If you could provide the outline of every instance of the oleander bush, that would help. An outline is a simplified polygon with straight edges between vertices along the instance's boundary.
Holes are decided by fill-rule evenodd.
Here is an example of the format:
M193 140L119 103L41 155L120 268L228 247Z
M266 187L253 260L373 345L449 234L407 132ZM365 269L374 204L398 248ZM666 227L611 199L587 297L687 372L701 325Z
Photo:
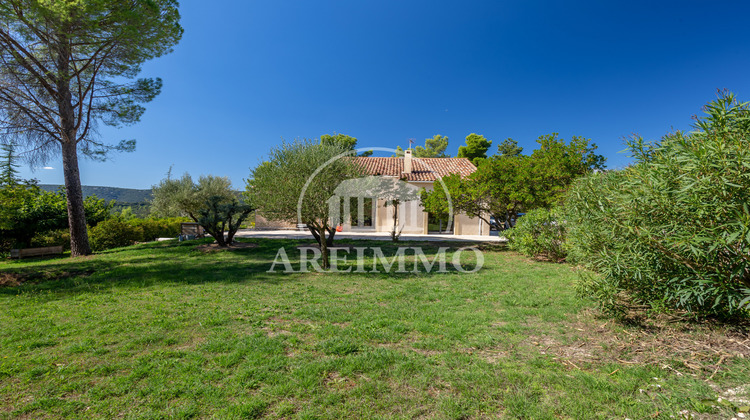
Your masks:
M618 311L633 303L668 311L685 311L694 316L715 316L724 317L747 316L750 299L750 108L747 103L739 103L731 93L724 93L705 107L706 116L696 119L695 132L677 132L666 136L659 142L648 144L638 137L628 143L636 163L621 171L592 175L577 181L567 195L563 216L566 221L569 259L597 273L579 282L579 291L597 299L607 310Z

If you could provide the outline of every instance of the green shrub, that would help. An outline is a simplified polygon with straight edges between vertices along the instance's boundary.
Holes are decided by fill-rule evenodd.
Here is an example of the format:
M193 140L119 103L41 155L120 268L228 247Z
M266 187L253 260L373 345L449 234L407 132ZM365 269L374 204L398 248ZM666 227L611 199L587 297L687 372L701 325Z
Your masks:
M59 229L37 234L32 240L31 243L31 247L41 247L62 246L66 251L70 250L70 233L68 229Z
M89 238L92 250L98 251L131 245L140 240L143 236L143 231L142 227L122 220L118 218L113 218L101 222L96 226L89 229Z
M175 218L143 219L134 218L127 222L133 225L138 226L142 229L143 233L139 240L137 241L142 242L154 241L158 238L172 238L177 237L180 233L180 223L191 221L186 218Z
M539 257L544 257L557 262L564 261L566 254L564 241L565 237L565 227L556 216L556 212L541 208L529 211L524 216L519 218L516 225L511 229L507 230L503 233L509 241L510 248L528 256Z
M612 173L594 175L578 181L568 193L565 208L570 259L601 274L581 283L580 290L612 309L622 305L621 297L659 309L688 311L696 316L716 315L724 317L746 315L750 293L750 109L747 104L738 104L731 94L724 94L706 107L707 116L698 120L695 132L687 134L679 132L666 136L657 144L644 144L640 138L628 144L637 162L627 169Z
M93 250L98 251L119 247L132 245L137 242L149 242L161 237L177 237L180 232L180 224L189 220L182 218L144 219L133 218L126 220L120 217L116 217L104 221L89 229L89 236L91 244Z

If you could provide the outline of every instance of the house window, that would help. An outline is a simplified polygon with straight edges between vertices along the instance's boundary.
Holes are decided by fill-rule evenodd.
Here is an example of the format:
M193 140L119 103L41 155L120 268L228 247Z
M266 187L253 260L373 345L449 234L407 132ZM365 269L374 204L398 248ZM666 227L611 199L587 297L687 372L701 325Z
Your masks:
M374 199L369 197L349 197L349 215L352 228L366 228L373 227L374 209Z

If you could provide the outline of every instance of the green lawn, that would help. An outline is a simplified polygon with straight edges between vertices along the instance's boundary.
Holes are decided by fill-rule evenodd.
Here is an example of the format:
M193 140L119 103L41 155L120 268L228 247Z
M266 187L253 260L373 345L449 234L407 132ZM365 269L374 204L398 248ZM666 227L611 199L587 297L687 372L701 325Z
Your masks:
M625 325L597 316L591 303L576 297L573 286L577 275L570 266L536 262L502 249L485 249L485 268L478 273L416 274L267 274L278 248L283 245L292 259L298 254L295 241L257 240L258 248L206 253L195 250L195 243L146 244L83 258L0 263L0 345L0 418L172 418L372 418L376 417L419 418L683 418L682 409L699 418L729 418L736 414L730 403L708 402L729 394L737 407L750 391L750 350L748 336L730 329L686 324ZM392 246L384 242L349 242L359 246ZM425 245L425 252L436 252L435 245Z

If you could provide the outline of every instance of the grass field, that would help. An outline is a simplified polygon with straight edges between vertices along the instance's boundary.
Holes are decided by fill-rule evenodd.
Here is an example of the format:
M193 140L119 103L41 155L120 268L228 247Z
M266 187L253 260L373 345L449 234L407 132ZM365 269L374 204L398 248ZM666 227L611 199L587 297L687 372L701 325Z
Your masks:
M750 338L737 327L652 322L623 324L598 316L592 304L575 296L576 273L570 266L536 262L499 248L485 248L485 267L476 274L457 273L376 274L266 273L281 245L295 259L297 242L258 239L256 248L206 253L195 250L196 243L145 244L79 259L0 262L0 390L0 418L257 418L558 418L704 418L735 418L750 394ZM383 246L387 254L395 251L388 243L349 242L358 246ZM422 246L427 254L437 249L435 244Z

